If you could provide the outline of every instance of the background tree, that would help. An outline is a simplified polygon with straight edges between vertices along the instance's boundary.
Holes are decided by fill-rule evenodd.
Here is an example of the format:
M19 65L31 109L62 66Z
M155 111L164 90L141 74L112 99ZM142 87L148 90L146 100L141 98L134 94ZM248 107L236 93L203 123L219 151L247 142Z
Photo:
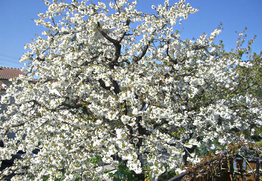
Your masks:
M256 35L253 39L249 40L246 48L243 48L243 44L245 43L245 38L248 36L245 34L246 28L240 35L238 40L237 43L237 51L235 51L236 56L237 56L252 64L252 67L251 65L247 67L239 66L235 67L235 68L238 73L239 85L238 92L243 94L244 95L248 93L255 97L260 101L262 101L262 71L261 73L262 67L262 52L259 53L261 54L254 53L252 54L251 50L251 46L254 41L256 37ZM249 136L253 136L251 137L257 141L259 141L262 137L262 127L258 125L258 127L254 125L252 128L251 135L246 135Z
M259 53L261 54L258 54L254 53L249 61L253 64L252 67L236 67L237 70L239 74L239 79L241 79L241 83L239 86L239 91L241 91L244 93L249 93L261 100L262 96L262 71L261 73L262 65L262 52Z
M227 143L245 139L242 133L250 131L250 127L261 124L261 102L249 92L245 94L238 91L241 82L238 71L234 67L253 68L252 62L245 62L234 53L224 51L222 43L218 44L214 42L215 37L221 32L220 28L216 29L209 35L203 34L196 40L182 40L179 33L175 28L176 22L197 11L183 1L171 4L166 0L163 5L153 6L155 14L149 14L136 10L136 1L119 0L114 2L93 4L86 0L79 2L74 0L70 3L55 0L51 2L45 1L48 7L46 14L40 13L36 24L45 27L46 31L25 47L30 49L23 56L21 61L32 60L25 69L27 76L22 76L7 90L7 94L1 98L3 103L8 103L8 98L13 95L16 104L10 105L4 116L8 117L8 121L1 123L0 133L6 146L0 150L0 159L7 159L19 150L26 152L21 160L17 160L14 166L5 170L2 174L26 172L25 176L17 174L16 178L36 179L43 178L72 180L77 179L105 179L111 176L120 164L124 171L131 172L135 178L142 180L146 178L154 179L166 171L179 168L188 161L194 163L198 161L198 151L203 145L210 151L225 149ZM6 133L11 131L16 133L15 139L8 139ZM37 154L31 154L36 147L40 150Z

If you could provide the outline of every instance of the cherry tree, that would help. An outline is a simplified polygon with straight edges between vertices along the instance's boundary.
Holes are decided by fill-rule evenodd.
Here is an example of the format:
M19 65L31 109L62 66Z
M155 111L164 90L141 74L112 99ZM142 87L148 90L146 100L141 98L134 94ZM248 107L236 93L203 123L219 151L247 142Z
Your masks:
M242 61L239 51L249 51L240 47L230 52L226 52L222 43L215 43L215 38L221 31L220 27L209 34L204 34L195 40L182 39L175 25L197 11L183 0L173 3L166 0L161 5L152 5L153 13L142 12L136 9L137 1L119 0L93 3L87 0L66 2L68 1L53 0L44 2L48 7L47 11L38 15L39 19L35 20L36 24L43 26L46 30L32 42L24 47L28 50L20 60L28 62L23 70L28 74L15 79L13 84L1 98L2 103L8 104L11 96L16 104L10 104L4 114L6 121L0 123L0 133L5 145L0 151L0 159L8 159L19 150L26 152L13 166L4 170L2 174L17 173L14 179L22 179L35 180L47 177L52 180L57 179L73 180L79 178L83 180L110 179L110 173L114 173L121 162L140 179L155 179L160 175L170 170L178 170L188 162L195 163L199 161L199 149L204 146L209 152L224 149L228 143L246 139L245 134L255 127L261 126L262 105L252 94L239 92L240 79L235 67L249 68L253 66L252 62ZM7 132L15 132L15 138L9 140ZM31 154L37 148L40 152Z

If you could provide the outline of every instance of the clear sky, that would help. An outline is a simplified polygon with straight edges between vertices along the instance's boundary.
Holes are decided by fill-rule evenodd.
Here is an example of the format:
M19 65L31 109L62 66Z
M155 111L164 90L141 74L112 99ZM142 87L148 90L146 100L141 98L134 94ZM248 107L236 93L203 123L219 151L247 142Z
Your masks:
M184 21L182 25L184 28L182 35L183 38L199 37L203 33L210 33L213 29L217 28L220 22L222 22L224 30L218 38L224 41L226 49L228 50L235 47L235 43L237 38L235 31L241 32L246 26L247 28L248 38L252 38L254 34L258 36L253 46L253 50L259 53L262 49L262 0L187 0L186 2L190 3L194 8L199 8L200 10L195 14L189 16L188 20ZM34 39L36 34L41 34L41 27L36 26L33 20L37 18L38 13L46 11L46 7L42 0L0 0L0 66L5 66L10 67L21 68L24 64L19 63L19 59L24 52L23 48L26 43L30 42ZM152 4L157 4L165 0L138 0L138 6L139 10L151 11L150 9ZM174 0L170 0L170 3L177 2Z

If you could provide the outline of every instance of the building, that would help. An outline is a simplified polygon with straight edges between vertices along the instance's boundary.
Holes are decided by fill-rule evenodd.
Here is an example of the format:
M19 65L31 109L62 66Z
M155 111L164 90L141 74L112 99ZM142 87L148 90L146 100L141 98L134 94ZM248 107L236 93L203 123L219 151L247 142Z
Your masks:
M11 83L10 79L17 77L20 75L24 75L26 74L19 69L14 68L2 67L0 65L0 93L4 93L5 91L5 87L3 85L9 86Z
M19 76L20 75L26 75L25 73L18 69L14 68L2 67L0 65L0 96L5 93L6 87L8 87L11 83L11 79ZM5 105L0 105L0 113L2 113L5 107Z
M18 77L20 75L27 75L19 69L14 68L2 67L0 65L0 96L5 93L6 87L8 87L11 83L11 79L14 78ZM0 113L2 113L5 106L3 105L1 105L0 108Z
M11 85L11 83L12 83L10 79L18 77L20 75L26 75L25 73L18 69L14 68L2 67L0 65L0 98L5 92L7 87ZM17 154L11 156L13 157L9 160L1 160L2 163L0 165L0 176L1 174L1 173L5 168L10 167L14 164L14 160L17 159L21 159L21 155L25 153L26 152L20 151L17 152ZM1 114L4 110L6 106L7 105L0 104L0 112ZM12 177L16 175L13 173L4 178L7 180L11 180ZM15 135L16 134L8 132L10 133L7 133L8 137L11 138L15 137ZM4 147L4 143L0 138L0 147ZM37 153L40 150L38 149L33 150ZM0 119L0 121L4 121L4 119Z
M18 77L20 75L27 75L20 70L15 68L1 67L0 68L0 99L2 94L3 95L5 92L7 87L11 85L11 79L14 78ZM0 114L3 113L6 107L6 105L2 104L0 104ZM4 118L2 117L1 116L0 121L4 121ZM0 139L0 141L0 147L2 144Z
M0 65L0 98L5 92L7 87L12 83L10 79L17 77L20 75L27 75L20 70L15 68L1 67ZM4 109L5 109L6 105L0 104L0 114L3 113ZM1 139L0 141L0 147L4 146L3 145L3 143ZM0 120L0 121L4 121L2 117Z

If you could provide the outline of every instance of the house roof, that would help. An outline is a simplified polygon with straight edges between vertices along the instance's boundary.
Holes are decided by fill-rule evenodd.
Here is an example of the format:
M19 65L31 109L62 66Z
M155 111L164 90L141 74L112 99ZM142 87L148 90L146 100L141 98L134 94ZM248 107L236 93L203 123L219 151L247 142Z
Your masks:
M20 74L24 75L26 74L19 69L13 68L4 67L0 67L0 79L9 79L14 78L19 76Z
M0 79L8 80L9 79L17 77L20 75L27 75L19 69L13 68L4 67L0 67ZM2 83L0 80L0 90L5 89L2 85Z

